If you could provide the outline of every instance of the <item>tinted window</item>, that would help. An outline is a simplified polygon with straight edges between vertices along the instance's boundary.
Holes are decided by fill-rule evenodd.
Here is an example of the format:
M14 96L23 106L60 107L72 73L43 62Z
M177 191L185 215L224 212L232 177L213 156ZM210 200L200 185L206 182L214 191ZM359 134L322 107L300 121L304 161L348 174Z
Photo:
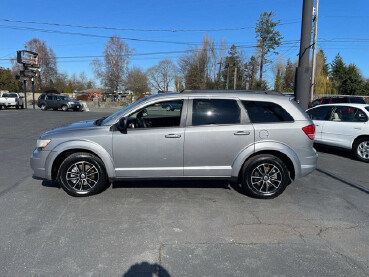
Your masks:
M169 101L155 103L145 107L141 109L128 117L128 128L144 128L167 127L176 127L180 126L180 121L183 104L183 100Z
M46 99L49 100L56 100L56 97L51 95L48 95Z
M40 100L44 100L45 99L45 95L41 95L39 98Z
M359 109L347 106L343 106L341 107L337 107L333 113L332 114L330 118L331 121L344 122L365 122L367 121L367 117L364 113L364 112Z
M241 117L240 109L237 103L237 101L228 99L193 99L192 124L193 126L215 124L236 124L240 123Z
M330 106L326 106L324 107L319 107L312 109L308 111L307 112L307 113L312 120L328 120L331 113L332 107Z
M364 108L367 109L365 110L369 111L369 106Z
M320 100L318 99L319 100L314 100L312 103L313 106L316 106L320 104Z
M332 103L347 103L348 102L346 98L332 98Z
M353 103L366 104L365 100L363 98L359 97L352 97L354 98L350 98L350 102Z
M263 123L286 122L290 122L294 120L287 111L277 104L269 102L247 101L242 101L242 102L248 113L250 119L252 123Z
M321 104L329 104L329 99L322 99Z

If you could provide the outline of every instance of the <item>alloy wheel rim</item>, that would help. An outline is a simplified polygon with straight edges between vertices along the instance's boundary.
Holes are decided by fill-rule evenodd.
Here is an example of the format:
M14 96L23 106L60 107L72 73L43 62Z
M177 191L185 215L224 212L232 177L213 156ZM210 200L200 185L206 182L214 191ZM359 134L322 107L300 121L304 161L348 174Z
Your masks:
M357 152L360 157L364 159L369 160L369 141L364 141L362 142L358 145Z
M71 189L72 189L77 193L81 194L85 194L89 192L98 183L100 175L98 170L94 164L85 161L81 161L73 164L68 168L66 175L66 180Z
M251 176L251 184L254 189L258 192L264 194L272 194L278 189L282 182L282 176L281 172L278 167L273 164L267 163L262 163L253 169Z

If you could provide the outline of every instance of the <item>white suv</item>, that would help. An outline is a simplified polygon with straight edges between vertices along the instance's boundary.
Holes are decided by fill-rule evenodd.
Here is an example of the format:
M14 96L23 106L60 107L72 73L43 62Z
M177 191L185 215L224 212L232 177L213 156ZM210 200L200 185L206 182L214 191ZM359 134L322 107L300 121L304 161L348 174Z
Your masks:
M365 104L337 104L321 105L306 111L316 126L316 131L315 142L328 145L335 146L351 150L357 159L365 162L369 162L369 105Z

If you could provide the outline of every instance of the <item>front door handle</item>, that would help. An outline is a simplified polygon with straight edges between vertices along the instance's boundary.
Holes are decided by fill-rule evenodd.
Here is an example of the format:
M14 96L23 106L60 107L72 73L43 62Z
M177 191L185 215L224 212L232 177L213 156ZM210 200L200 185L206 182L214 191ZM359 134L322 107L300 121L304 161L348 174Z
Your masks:
M179 138L182 136L179 134L169 134L165 135L165 138Z
M233 134L235 135L248 135L251 133L248 131L238 131Z

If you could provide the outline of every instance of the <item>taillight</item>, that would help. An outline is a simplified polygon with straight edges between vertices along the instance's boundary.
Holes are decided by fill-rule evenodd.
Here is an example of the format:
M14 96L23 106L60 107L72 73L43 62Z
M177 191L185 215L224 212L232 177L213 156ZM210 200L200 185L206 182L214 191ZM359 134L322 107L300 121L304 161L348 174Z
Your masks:
M315 138L315 126L316 125L313 124L309 125L305 127L302 128L302 129L306 135L307 135L309 139L314 140Z
M18 100L19 99L15 98L15 102L18 102Z

